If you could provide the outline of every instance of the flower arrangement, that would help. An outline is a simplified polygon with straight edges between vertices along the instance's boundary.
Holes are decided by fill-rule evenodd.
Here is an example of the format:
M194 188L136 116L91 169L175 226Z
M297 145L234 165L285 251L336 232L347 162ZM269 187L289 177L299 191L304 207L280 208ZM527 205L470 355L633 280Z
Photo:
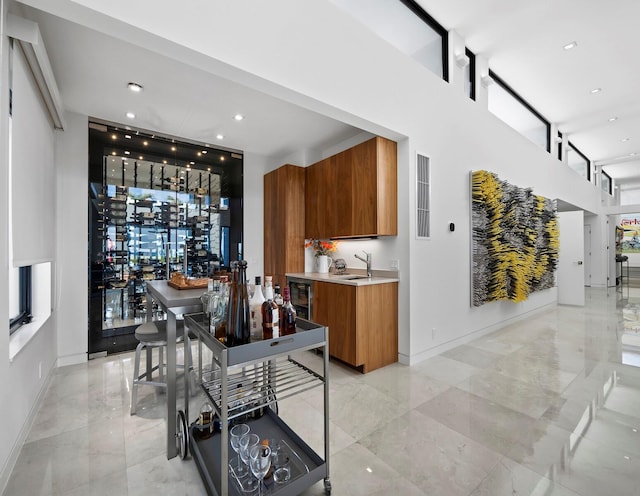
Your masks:
M336 251L337 247L337 241L331 241L310 239L305 242L304 248L313 247L316 257L324 255L328 255Z

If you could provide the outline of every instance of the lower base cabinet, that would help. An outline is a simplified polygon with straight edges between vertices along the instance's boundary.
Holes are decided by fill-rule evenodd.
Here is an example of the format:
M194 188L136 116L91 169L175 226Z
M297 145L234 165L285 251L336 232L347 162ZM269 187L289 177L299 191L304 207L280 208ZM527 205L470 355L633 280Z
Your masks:
M398 361L398 283L372 284L357 286L335 283L316 282L314 284L314 297L313 320L329 328L329 351L331 356L360 369L363 374Z

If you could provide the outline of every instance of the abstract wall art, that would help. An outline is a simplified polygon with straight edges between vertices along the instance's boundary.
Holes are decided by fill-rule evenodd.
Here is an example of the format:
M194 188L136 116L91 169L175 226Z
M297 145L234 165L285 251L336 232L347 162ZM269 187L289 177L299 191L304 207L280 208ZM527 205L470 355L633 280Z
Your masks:
M471 172L472 268L472 306L479 306L492 301L505 300L520 302L526 300L531 292L550 288L555 285L555 273L558 259L559 235L555 204L552 200L533 194L531 188L520 188L499 179L496 174L482 170Z

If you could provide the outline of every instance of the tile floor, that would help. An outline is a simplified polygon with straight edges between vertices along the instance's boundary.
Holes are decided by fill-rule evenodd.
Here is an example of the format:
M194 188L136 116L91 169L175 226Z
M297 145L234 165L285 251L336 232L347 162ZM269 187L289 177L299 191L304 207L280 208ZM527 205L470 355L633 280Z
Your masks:
M363 376L332 363L330 379L331 477L334 495L553 496L640 495L640 288L623 291L588 289L586 308L557 307L410 367L396 364ZM43 403L11 477L4 495L204 495L204 489L193 460L165 459L165 397L152 389L140 387L139 415L129 416L132 353L127 353L56 370ZM309 444L322 454L322 390L316 389L281 402L281 415ZM313 366L320 364L320 358L306 351L301 358ZM324 494L321 482L304 493L310 495ZM198 408L202 398L192 399L192 413Z

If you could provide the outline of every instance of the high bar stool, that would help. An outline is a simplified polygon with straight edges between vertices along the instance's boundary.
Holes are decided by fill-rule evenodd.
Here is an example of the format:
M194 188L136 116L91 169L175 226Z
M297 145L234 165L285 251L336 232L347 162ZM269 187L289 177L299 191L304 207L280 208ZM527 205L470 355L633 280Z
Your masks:
M135 332L135 336L139 343L136 348L134 363L134 372L133 377L131 406L130 415L136 414L137 396L137 391L138 385L149 385L166 390L167 384L164 378L164 359L163 361L164 350L167 345L166 321L154 321L145 323L137 327ZM183 334L184 322L179 319L176 323L176 342L184 341ZM192 363L191 348L185 346L185 365L176 365L187 370ZM145 347L147 352L146 363L146 372L140 374L140 354ZM152 355L151 353L153 348L159 348L159 358L158 365L152 366ZM158 370L158 380L153 380L153 372Z

